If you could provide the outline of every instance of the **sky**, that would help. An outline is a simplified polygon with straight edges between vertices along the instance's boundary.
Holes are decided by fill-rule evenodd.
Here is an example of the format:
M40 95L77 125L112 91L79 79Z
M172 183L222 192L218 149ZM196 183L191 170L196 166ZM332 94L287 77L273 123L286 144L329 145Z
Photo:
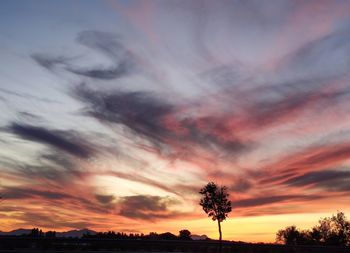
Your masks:
M257 242L274 242L277 230L293 224L301 228L311 228L321 217L330 216L339 210L350 216L350 73L350 1L300 1L234 0L230 1L146 0L82 0L38 1L1 0L0 7L0 189L3 198L0 204L0 231L35 227L57 231L86 228L102 231L111 230L136 233L163 232L169 231L176 234L182 229L218 238L217 224L209 219L199 205L199 190L209 181L228 187L233 210L222 224L224 239Z

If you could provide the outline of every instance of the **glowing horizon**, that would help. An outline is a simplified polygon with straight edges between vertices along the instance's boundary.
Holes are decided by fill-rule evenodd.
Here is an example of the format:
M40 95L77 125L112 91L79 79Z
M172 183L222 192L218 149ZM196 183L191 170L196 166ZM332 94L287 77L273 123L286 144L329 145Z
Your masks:
M5 231L23 227L58 231L87 228L99 231L113 230L123 232L177 232L183 229L217 238L217 227L200 208L198 190L211 180L229 188L233 209L227 221L223 222L223 239L273 243L277 230L293 224L305 229L315 225L319 218L332 215L338 210L350 215L350 120L348 116L350 105L350 1L344 1L227 1L164 1L160 0L52 1L48 2L3 0L0 9L0 65L0 192L5 198L0 204L0 230Z

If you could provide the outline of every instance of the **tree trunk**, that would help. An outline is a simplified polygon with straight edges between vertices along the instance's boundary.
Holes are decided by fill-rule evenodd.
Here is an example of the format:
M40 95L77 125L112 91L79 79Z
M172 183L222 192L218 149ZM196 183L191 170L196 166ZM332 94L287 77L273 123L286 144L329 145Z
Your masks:
M218 223L219 235L219 252L222 253L222 237L221 224L219 220L218 219Z

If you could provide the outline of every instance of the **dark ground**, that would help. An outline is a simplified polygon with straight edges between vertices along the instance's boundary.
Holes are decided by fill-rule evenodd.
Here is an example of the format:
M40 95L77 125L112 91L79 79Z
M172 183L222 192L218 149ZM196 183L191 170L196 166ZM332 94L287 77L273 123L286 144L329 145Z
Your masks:
M219 252L219 243L216 241L204 241L144 240L133 240L127 239L123 240L111 239L89 239L67 238L39 238L17 237L0 237L0 253L30 253L41 252L56 253L86 252L90 253L95 252L101 253L110 252L138 253L159 252L195 253L199 252L208 253L215 253ZM312 246L289 246L270 244L250 244L227 242L222 243L222 253L311 253L350 253L350 247L334 247Z

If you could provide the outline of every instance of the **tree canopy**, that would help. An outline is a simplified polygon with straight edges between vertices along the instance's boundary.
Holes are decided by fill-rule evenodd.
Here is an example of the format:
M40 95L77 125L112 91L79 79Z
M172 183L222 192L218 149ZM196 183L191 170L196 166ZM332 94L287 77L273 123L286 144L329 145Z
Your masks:
M203 195L202 199L200 200L200 204L204 210L213 221L217 220L221 222L227 218L228 213L232 211L231 203L228 199L229 195L227 192L227 186L218 186L213 182L209 182L206 186L201 189L199 193Z

